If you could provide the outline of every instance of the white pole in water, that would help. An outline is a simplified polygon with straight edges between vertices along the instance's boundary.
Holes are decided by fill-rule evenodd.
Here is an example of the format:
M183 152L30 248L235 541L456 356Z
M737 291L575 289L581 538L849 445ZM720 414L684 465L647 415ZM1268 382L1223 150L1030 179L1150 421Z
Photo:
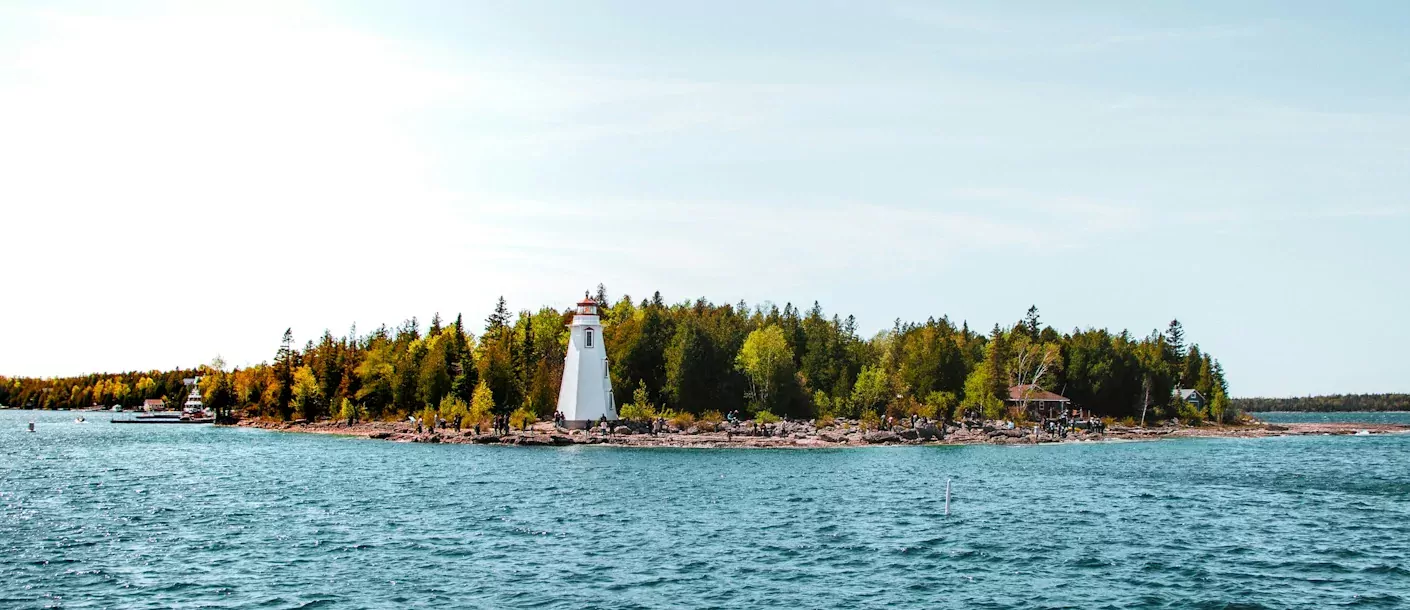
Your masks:
M949 517L950 511L951 483L951 479L947 479L945 497L945 515Z

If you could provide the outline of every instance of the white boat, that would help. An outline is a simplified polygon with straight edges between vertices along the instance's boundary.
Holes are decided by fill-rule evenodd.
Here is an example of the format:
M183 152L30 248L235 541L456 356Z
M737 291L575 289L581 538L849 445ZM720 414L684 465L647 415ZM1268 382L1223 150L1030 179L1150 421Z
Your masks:
M203 419L209 417L204 407L201 395L199 389L199 382L200 378L199 376L190 381L190 385L191 389L185 402L182 409L182 416L191 419Z
M185 380L191 389L181 411L148 411L138 414L133 419L112 419L111 423L128 424L140 423L153 424L208 424L214 422L214 418L205 410L198 385L199 377Z

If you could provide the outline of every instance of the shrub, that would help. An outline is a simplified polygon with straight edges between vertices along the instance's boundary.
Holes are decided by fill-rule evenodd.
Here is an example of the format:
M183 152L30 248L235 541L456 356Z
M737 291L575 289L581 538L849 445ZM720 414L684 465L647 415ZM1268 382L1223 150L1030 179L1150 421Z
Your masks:
M457 397L448 395L441 400L438 410L440 417L445 420L447 425L454 427L470 425L470 417L468 405L461 399Z
M622 419L645 422L655 418L657 414L653 405L647 404L629 403L622 406L620 414Z
M1021 406L1011 406L1006 409L1006 418L1016 424L1022 424L1028 421L1028 412Z
M816 413L821 417L834 413L834 409L832 401L828 395L820 390L816 390L812 396L812 402Z
M1203 410L1190 403L1181 403L1177 409L1177 414L1182 423L1193 425L1200 425L1203 421L1205 417Z
M681 412L677 413L671 413L668 417L669 422L678 429L685 430L695 423L696 420L694 415L688 412Z
M646 422L657 417L656 405L649 403L648 392L643 380L634 392L632 402L622 406L620 415L623 419Z
M815 426L817 429L821 429L834 426L836 422L833 416L824 414L819 417L815 420Z
M712 423L718 423L724 421L724 416L718 411L705 411L699 418L700 421Z
M341 401L338 417L344 420L350 425L354 423L358 420L360 410L357 405L344 396Z
M928 394L925 401L926 412L921 414L932 419L948 418L959 406L959 402L956 396L953 392L949 392L936 391Z
M510 422L511 426L516 426L523 430L527 430L528 427L538 420L536 414L521 406L510 414Z
M767 410L763 410L756 414L755 419L760 425L765 424L776 423L782 420L780 417Z
M880 415L875 411L869 409L863 411L860 417L860 426L864 429L880 429L881 420Z

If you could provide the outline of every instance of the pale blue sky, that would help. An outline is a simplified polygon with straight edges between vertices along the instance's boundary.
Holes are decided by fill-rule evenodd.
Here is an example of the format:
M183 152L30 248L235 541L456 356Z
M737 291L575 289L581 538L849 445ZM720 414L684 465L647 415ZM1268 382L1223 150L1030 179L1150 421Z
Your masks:
M0 134L0 199L7 295L0 301L0 374L58 374L195 364L220 354L236 365L270 358L286 325L303 341L323 331L461 311L479 323L500 293L515 307L564 306L600 281L617 295L809 303L856 317L866 332L943 313L979 328L1015 321L1031 303L1057 328L1104 326L1143 334L1179 316L1191 338L1223 360L1236 396L1410 390L1406 283L1410 276L1410 2L993 3L339 2L314 3L6 3L0 6Z

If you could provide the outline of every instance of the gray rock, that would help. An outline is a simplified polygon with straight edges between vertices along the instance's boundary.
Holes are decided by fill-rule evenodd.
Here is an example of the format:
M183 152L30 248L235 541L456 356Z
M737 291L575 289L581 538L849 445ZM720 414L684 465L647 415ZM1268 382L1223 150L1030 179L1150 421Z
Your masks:
M907 440L914 440L918 439L920 435L918 431L914 429L906 429L899 433L900 438Z
M629 435L633 434L632 429L626 426L617 426L613 431L614 434L619 435Z
M867 443L876 444L894 442L898 442L902 439L895 433L890 431L878 431L865 434L862 439Z
M480 444L490 444L497 443L501 440L499 436L491 434L486 434L474 438L474 442Z

